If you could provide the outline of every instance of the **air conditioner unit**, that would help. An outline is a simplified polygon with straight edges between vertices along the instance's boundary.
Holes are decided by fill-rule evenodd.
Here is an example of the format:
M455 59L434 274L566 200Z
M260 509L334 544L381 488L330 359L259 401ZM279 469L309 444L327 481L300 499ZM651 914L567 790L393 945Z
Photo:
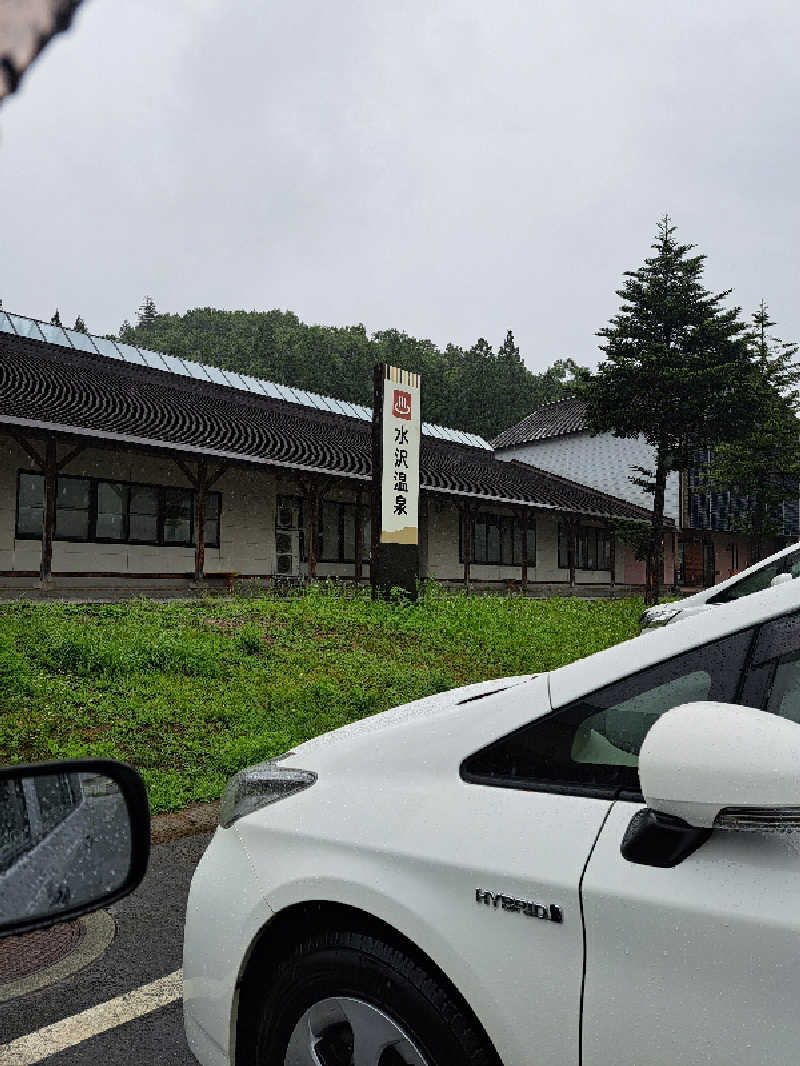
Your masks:
M276 512L276 530L298 530L300 525L299 505L293 501L279 501Z
M275 539L276 557L275 570L276 576L284 578L298 577L300 572L300 534L298 529L288 530L280 528L276 530Z

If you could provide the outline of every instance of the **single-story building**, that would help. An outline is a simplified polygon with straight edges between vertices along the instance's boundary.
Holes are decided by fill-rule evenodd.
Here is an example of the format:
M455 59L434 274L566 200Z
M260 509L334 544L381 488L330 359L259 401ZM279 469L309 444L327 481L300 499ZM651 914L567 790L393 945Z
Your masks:
M370 578L371 411L367 408L0 311L0 595L100 597L135 592L160 596L237 581L267 583L330 577L363 583ZM643 586L643 566L612 528L613 519L650 521L644 507L527 464L499 461L484 439L425 423L421 459L420 573L440 581L492 588L517 588L531 594L623 592ZM671 579L673 564L668 550L664 574Z

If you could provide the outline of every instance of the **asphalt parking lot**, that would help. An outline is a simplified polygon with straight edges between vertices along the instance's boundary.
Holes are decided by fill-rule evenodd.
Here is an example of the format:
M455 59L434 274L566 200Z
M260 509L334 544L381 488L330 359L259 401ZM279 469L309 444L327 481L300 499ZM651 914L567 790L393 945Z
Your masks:
M206 832L153 846L147 877L134 894L107 909L116 926L112 941L98 958L71 974L43 988L9 999L2 999L12 986L0 984L0 1062L5 1066L30 1066L39 1061L55 1066L128 1066L134 1060L138 1066L197 1066L184 1037L179 989L184 915L191 876L212 834ZM83 1013L164 978L170 979L156 986L165 1005L91 1036L84 1035L114 1021L102 1008L88 1016ZM109 919L99 919L109 927L115 929Z

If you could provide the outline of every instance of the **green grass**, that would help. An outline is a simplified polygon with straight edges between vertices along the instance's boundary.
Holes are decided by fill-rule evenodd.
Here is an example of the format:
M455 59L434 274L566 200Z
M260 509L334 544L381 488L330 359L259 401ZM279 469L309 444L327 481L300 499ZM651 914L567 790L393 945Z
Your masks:
M315 588L304 595L202 600L161 604L141 600L117 605L7 604L0 606L0 763L92 756L122 758L143 772L154 811L175 810L194 802L217 798L227 778L240 767L278 754L310 737L408 700L479 680L551 669L635 635L642 599L607 601L572 599L535 600L450 594L432 587L417 606L371 601L367 594Z

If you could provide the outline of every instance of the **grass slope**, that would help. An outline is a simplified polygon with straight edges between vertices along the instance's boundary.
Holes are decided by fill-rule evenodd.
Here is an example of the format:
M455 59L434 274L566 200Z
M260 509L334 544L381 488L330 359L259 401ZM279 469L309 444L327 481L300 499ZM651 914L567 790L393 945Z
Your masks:
M137 767L146 778L154 811L175 810L194 802L218 797L226 779L241 767L278 754L307 738L406 701L476 680L548 670L633 636L643 601L531 600L453 595L432 588L417 606L372 602L366 594L333 592L317 586L304 596L215 599L163 604L143 601L114 605L14 604L0 605L0 764L92 755L120 758Z

